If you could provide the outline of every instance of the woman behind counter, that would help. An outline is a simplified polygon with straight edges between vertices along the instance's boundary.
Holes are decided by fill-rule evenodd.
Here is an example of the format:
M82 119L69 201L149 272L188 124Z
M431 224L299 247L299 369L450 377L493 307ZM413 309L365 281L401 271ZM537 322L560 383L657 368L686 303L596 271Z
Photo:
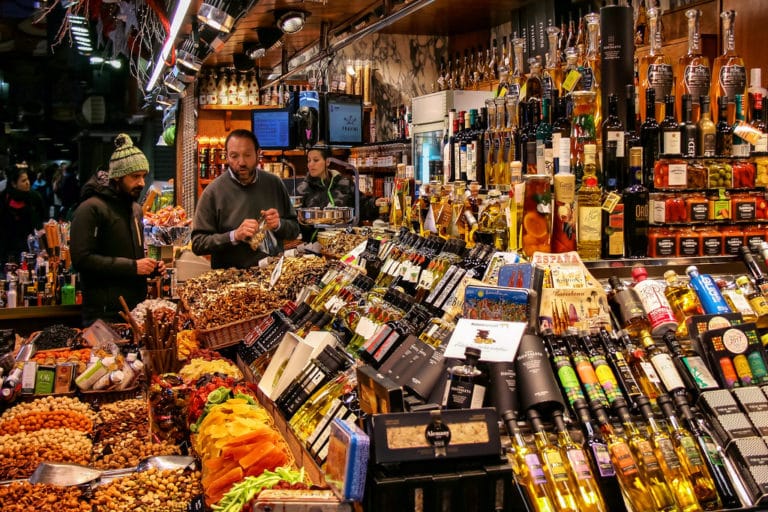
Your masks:
M32 190L27 169L17 167L9 173L7 188L0 195L0 254L0 265L10 261L19 262L21 252L28 250L27 239L29 235L42 228L45 215L43 201L40 195Z

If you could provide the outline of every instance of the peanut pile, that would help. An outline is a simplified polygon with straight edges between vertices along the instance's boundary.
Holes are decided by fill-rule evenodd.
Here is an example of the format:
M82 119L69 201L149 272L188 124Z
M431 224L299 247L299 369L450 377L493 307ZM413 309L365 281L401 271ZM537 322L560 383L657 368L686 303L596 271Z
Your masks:
M58 429L43 429L32 432L19 432L15 434L0 436L0 479L28 478L41 462L47 461L68 462L80 464L89 464L91 459L92 443L87 434L77 430L57 428Z
M91 502L94 512L185 512L191 499L202 492L200 471L186 472L182 470L158 470L154 468L141 473L135 473L125 477L116 479L105 485L97 487Z
M37 512L92 512L92 506L82 499L82 489L75 487L62 487L39 484L35 485L25 482L11 484L7 486L0 486L0 504L3 512L28 512L33 510Z

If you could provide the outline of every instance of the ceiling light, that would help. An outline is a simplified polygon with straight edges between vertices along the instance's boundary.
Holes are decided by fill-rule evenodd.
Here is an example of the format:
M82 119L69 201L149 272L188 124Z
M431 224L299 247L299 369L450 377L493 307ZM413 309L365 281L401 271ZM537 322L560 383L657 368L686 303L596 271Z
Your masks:
M195 51L195 42L188 38L176 52L176 63L185 67L185 68L194 73L198 73L202 66L202 61Z
M174 74L169 72L165 77L163 82L167 88L178 93L182 93L187 86L178 78Z
M91 65L96 65L104 63L104 58L99 56L91 56L89 61Z
M197 17L200 22L223 33L229 33L234 25L234 18L224 10L208 2L204 2L200 6Z
M169 55L186 14L192 0L179 0L176 6L171 23L170 29L162 49L157 59L151 76L146 86L145 90L149 91L153 88L156 82L165 66L165 62Z
M277 17L277 25L285 34L293 34L302 30L304 26L306 18L306 13L302 11L288 11L283 13Z

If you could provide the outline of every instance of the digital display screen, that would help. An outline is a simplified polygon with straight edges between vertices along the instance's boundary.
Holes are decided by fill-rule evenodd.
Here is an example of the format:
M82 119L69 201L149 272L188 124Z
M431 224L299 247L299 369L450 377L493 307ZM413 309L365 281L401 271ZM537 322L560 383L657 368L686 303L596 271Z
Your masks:
M260 147L264 149L289 149L292 147L290 133L290 112L286 109L261 109L252 111L252 130L258 139Z
M326 109L327 117L326 121L328 140L329 145L361 145L363 140L362 133L363 116L362 101L361 96L334 95L328 94L326 101Z

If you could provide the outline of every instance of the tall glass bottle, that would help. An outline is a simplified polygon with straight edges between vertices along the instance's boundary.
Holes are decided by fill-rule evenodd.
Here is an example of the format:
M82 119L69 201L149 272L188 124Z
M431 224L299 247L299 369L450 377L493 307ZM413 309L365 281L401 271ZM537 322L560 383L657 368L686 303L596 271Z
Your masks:
M506 94L516 96L521 99L521 90L525 82L525 76L523 70L523 53L525 41L524 39L515 37L511 42L513 50L513 69L509 81L509 92Z
M665 295L672 309L679 326L676 331L678 337L683 338L687 337L688 331L686 320L691 316L704 314L704 311L698 298L695 293L686 282L680 279L674 270L669 270L664 273L664 277L666 284Z
M640 88L640 111L644 113L643 121L647 121L649 111L654 113L654 117L658 123L662 118L662 100L669 95L674 95L674 88L673 69L671 59L664 53L662 45L661 22L661 10L653 6L647 11L650 30L650 37L649 41L650 47L649 54L641 58L638 71ZM651 88L655 91L654 99L656 104L653 111L647 109L646 106L649 99L644 93Z
M652 88L647 88L644 94L645 100L645 119L640 128L640 139L643 150L643 180L645 184L653 184L653 171L655 163L659 157L661 145L661 130L654 114L656 91Z
M659 398L658 403L667 419L669 426L670 436L683 470L692 485L692 489L702 509L709 510L721 509L722 505L714 482L708 470L697 444L698 444L692 433L683 427L677 417L671 397L665 395Z
M631 335L635 337L639 336L641 332L649 330L651 325L641 299L637 291L633 287L628 287L616 276L609 277L609 283L612 289L609 301L613 310L615 316L621 325L619 327L626 330Z
M576 499L577 492L573 485L567 462L559 448L551 442L548 433L544 429L538 414L534 409L530 409L528 413L533 432L535 446L543 464L543 468L553 492L554 504L557 510L577 512L579 508Z
M684 94L682 100L682 121L679 125L680 133L680 145L683 156L690 157L694 157L698 155L698 147L697 126L693 120L692 99L691 94Z
M676 71L677 83L676 91L678 111L685 112L682 102L683 94L689 94L692 101L692 114L691 121L696 124L700 116L700 97L709 95L711 78L710 71L710 63L708 57L702 54L701 47L700 26L701 10L693 8L686 11L688 30L688 42L687 53L679 58Z
M507 431L512 441L509 457L515 477L526 490L531 504L535 512L556 512L552 490L546 477L541 460L536 452L530 449L524 438L522 433L517 424L517 419L512 411L505 411L503 417Z
M581 89L594 91L596 94L596 101L595 126L600 126L602 114L600 86L601 82L600 67L599 28L599 14L595 13L589 13L582 18L586 21L588 38L586 56L584 64L580 70L582 74L581 83Z
M739 253L757 288L762 294L768 298L768 277L762 271L748 246L740 246Z
M751 152L764 152L768 151L768 133L766 133L766 122L764 118L764 114L766 110L765 102L768 101L760 92L750 93L753 98L753 106L750 124L761 133L757 141L758 142L750 147Z
M624 238L625 246L625 258L643 258L647 256L648 252L649 199L649 189L644 185L642 164L643 154L643 147L631 147L629 151L629 171L627 175L629 182L623 193L625 234Z
M537 125L535 138L536 142L536 162L537 174L553 175L551 152L552 144L552 135L551 112L550 105L551 101L549 97L545 96L542 101L542 115L541 122ZM549 145L549 158L547 158L547 145Z
M614 339L615 333L611 334L605 328L601 328L599 332L600 340L605 350L606 357L610 365L622 391L624 396L628 399L631 404L635 404L637 397L642 396L642 391L630 367L627 359Z
M489 99L485 101L486 107L486 125L482 137L483 159L483 167L484 185L489 188L496 185L496 177L494 173L495 165L495 160L497 156L496 148L494 142L497 135L496 114L496 105L494 99Z
M560 29L555 26L551 25L547 27L548 47L548 51L546 55L546 64L543 77L544 87L544 95L554 99L553 91L560 91L562 83L562 74L560 54L557 45Z
M698 131L698 156L710 157L716 155L716 128L712 118L710 106L710 98L703 95L700 99L701 114L697 125Z
M746 118L745 111L746 105L745 105L743 94L735 94L735 120L731 128L733 133L732 148L732 155L735 157L744 158L748 158L751 152L750 145L748 141L738 136L735 132L740 123L744 123Z
M660 154L669 155L678 155L682 154L679 126L677 122L675 108L675 98L672 96L665 96L665 112L663 121L660 123L661 135L661 145Z
M568 98L565 96L560 96L557 101L558 106L556 110L556 114L552 129L552 138L553 152L556 156L558 162L556 172L570 173L570 145L571 126L570 117L568 113Z
M607 116L602 124L602 143L603 149L602 158L605 163L607 159L606 150L608 141L616 141L615 157L617 168L620 172L623 172L625 161L625 130L620 118L618 110L618 99L615 94L610 94L608 98L608 103ZM605 184L608 188L611 184L611 178L606 174ZM623 187L624 183L619 183L617 179L617 183L613 184L615 188Z
M659 377L667 393L672 394L679 394L685 392L685 385L670 354L657 345L649 331L641 331L640 338L643 346L646 352L648 358L652 364L656 373Z
M679 458L669 434L659 426L657 422L647 397L641 397L638 403L640 411L647 422L649 439L653 445L654 453L669 486L681 511L687 512L702 511L687 470ZM714 493L714 487L710 490Z
M728 108L729 102L727 97L721 96L718 100L718 120L716 124L716 156L731 156L733 140L732 125L728 120Z
M601 251L602 217L601 212L602 200L602 191L599 185L596 170L596 146L592 144L584 144L584 166L582 183L577 193L577 226L578 230L577 241L577 250L583 260L595 260L600 258Z
M735 94L747 95L747 80L746 69L742 57L736 53L735 34L735 22L736 10L726 10L720 14L722 22L723 46L723 53L714 59L712 75L714 81L710 91L712 105L718 105L718 99L723 96L727 97L729 101L735 100Z
M627 332L622 330L620 333L620 338L625 348L628 364L634 376L644 395L653 401L664 392L661 387L661 381L653 365L647 356L645 349L639 345L631 338Z
M664 293L665 285L661 282L648 278L647 270L641 265L635 265L632 270L632 276L634 280L633 288L637 293L647 314L650 324L652 335L661 335L670 330L675 330L678 325L671 307Z
M723 457L716 443L708 431L702 428L693 414L685 396L676 396L675 401L687 426L695 441L719 496L723 508L737 508L741 506L740 500L727 473ZM669 408L665 400L659 400L662 411L673 413Z
M536 99L540 102L543 96L544 88L540 58L533 57L528 59L529 67L529 73L527 78L525 81L525 93L521 92L521 97L524 97L528 101Z

